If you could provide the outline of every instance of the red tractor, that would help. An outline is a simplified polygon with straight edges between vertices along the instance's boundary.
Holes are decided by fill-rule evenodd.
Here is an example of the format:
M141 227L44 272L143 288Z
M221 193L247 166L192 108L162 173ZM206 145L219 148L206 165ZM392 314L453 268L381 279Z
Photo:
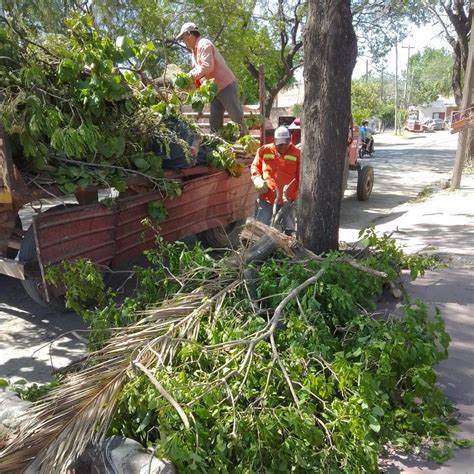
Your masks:
M358 171L357 192L357 197L359 201L367 201L371 194L374 182L374 171L372 166L368 165L362 166L358 160L358 156L360 141L359 126L353 126L350 135L350 142L347 149L347 157L348 157L344 171L343 190L343 194L347 186L347 181L349 170ZM292 144L298 145L301 141L301 123L299 118L296 118L288 127L290 131Z

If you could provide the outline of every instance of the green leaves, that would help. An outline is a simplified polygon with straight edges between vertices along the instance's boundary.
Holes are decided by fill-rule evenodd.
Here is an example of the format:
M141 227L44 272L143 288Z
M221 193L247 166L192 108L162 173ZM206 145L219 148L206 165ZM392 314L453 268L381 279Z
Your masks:
M201 112L203 110L204 106L208 104L214 99L218 92L218 88L217 85L213 79L209 80L205 80L198 89L195 90L190 93L186 102L192 106L193 111L197 112Z
M218 132L218 135L228 142L233 143L237 141L241 132L240 127L237 123L230 121L224 125Z
M175 81L175 86L180 89L187 90L193 86L193 81L190 75L189 75L185 73L178 73L176 78Z
M168 213L165 206L162 201L151 201L153 202L149 202L147 207L149 215L158 223L164 221L168 217Z

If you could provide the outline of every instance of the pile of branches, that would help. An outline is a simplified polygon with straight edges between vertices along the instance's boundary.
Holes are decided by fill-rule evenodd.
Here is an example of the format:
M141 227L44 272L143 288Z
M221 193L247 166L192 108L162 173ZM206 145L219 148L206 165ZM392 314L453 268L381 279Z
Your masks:
M407 304L400 319L373 314L374 302L397 273L392 263L402 264L403 254L389 239L366 235L374 249L359 261L339 252L319 258L300 246L297 241L257 222L248 222L243 235L250 244L216 262L200 247L190 250L176 244L163 244L149 256L157 269L144 272L149 293L161 294L161 301L143 305L126 327L112 327L124 306L137 308L137 302L114 307L109 302L94 312L100 324L108 320L107 336L86 359L70 366L60 383L34 405L18 437L0 455L0 472L26 468L35 459L35 467L42 473L58 472L80 455L89 443L99 443L108 434L119 434L137 439L159 456L172 460L181 472L376 472L385 445L408 449L425 444L437 449L451 442L450 405L437 387L433 365L446 357L449 340L439 313L430 319L423 303ZM409 259L421 274L425 264Z
M162 190L173 193L173 186L162 178L162 159L169 155L170 146L174 144L181 147L187 160L191 160L191 145L182 132L183 127L190 133L198 133L196 126L180 113L180 106L185 97L171 88L158 87L146 71L161 61L152 42L141 45L126 37L119 37L115 41L99 32L95 27L91 15L78 15L66 21L68 34L40 34L5 17L0 17L0 124L13 140L15 163L24 171L46 170L65 193L73 192L77 185L83 188L93 185L105 187L112 186L121 191L125 188L124 177L132 173L144 176Z

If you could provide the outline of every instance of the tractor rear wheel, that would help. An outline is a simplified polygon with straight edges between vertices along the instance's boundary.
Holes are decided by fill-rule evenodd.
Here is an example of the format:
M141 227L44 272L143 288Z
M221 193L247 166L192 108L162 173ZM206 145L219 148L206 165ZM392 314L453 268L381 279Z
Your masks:
M358 174L357 191L357 197L359 201L367 201L371 194L373 188L374 180L374 169L370 166L365 166L359 170Z

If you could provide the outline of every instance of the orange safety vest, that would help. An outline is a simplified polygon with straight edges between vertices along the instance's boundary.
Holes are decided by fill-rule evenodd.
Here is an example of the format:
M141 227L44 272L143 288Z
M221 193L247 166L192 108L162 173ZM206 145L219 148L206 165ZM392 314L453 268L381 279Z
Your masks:
M278 189L279 195L278 204L283 204L283 189L285 185L292 183L287 190L286 195L289 201L295 201L298 195L299 183L300 162L301 158L300 150L291 144L284 155L280 155L277 150L275 144L263 145L258 149L251 167L251 172L252 176L261 176L266 182L268 189L266 193L258 195L260 198L273 205Z

